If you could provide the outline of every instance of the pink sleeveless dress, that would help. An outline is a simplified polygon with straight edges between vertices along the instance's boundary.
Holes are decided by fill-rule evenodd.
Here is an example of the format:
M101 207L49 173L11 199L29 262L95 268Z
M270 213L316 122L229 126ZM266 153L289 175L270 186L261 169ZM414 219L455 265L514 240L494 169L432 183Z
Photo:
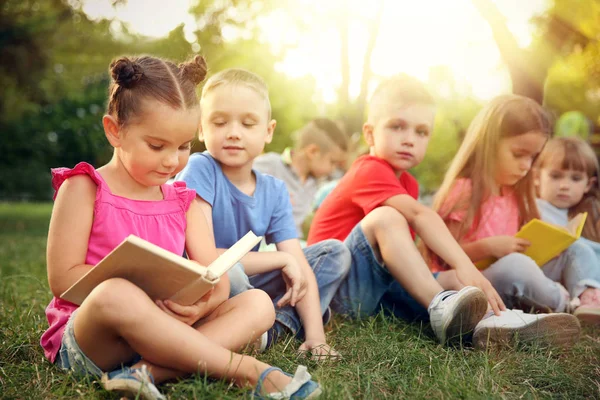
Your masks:
M83 162L76 165L73 169L59 168L52 170L52 184L56 194L64 181L73 175L86 174L96 183L97 187L93 218L85 264L95 265L126 238L130 233L179 255L184 253L186 222L186 213L195 195L195 191L187 188L184 182L176 182L172 185L168 184L161 185L164 200L156 201L133 200L114 195L98 172L89 164ZM46 314L50 327L41 337L41 344L48 359L53 363L61 345L63 333L70 315L79 307L73 303L54 297L46 309Z

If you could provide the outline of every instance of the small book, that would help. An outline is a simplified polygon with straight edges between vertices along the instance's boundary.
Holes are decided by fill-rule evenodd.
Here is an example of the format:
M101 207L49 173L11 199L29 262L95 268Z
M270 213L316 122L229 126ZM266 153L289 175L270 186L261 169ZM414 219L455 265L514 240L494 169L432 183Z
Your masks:
M587 213L580 213L570 220L566 228L534 218L522 227L515 237L527 239L531 244L524 253L535 261L538 266L542 266L552 259L559 255L581 236L582 231L586 221ZM479 269L484 269L490 266L496 259L486 259L480 261L475 264Z
M111 278L122 278L128 280L146 292L152 300L160 300L169 299L182 305L190 305L195 303L219 282L221 276L259 243L262 238L250 231L230 248L223 253L207 267L202 266L188 259L175 254L143 239L133 235L129 236L118 246L60 296L64 300L80 305L93 289L102 282Z

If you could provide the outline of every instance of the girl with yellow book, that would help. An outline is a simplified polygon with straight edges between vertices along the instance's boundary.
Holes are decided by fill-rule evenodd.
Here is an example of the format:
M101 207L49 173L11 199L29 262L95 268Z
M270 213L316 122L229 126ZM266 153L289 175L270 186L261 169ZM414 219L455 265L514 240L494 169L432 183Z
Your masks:
M482 109L469 126L466 136L448 170L444 180L434 200L434 209L440 214L463 249L474 263L491 258L496 260L482 272L499 293L508 308L535 309L562 314L545 314L538 323L551 343L567 342L575 337L579 324L572 315L561 313L567 310L569 303L569 296L565 289L524 253L530 245L529 240L515 236L522 226L532 219L540 217L535 200L532 165L544 147L550 136L551 126L550 120L543 108L533 100L521 96L508 95L495 98ZM444 265L433 265L433 270L444 270Z

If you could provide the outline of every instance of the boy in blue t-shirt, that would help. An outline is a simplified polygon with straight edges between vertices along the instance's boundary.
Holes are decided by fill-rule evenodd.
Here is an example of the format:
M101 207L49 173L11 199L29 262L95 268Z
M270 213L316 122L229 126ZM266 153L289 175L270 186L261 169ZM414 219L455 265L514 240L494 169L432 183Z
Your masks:
M310 351L315 358L337 354L327 345L323 325L329 318L329 303L348 271L350 263L350 253L341 241L329 240L301 250L293 217L289 194L283 182L269 175L262 174L252 168L254 160L272 139L276 121L272 119L267 87L261 78L245 70L229 69L216 74L208 80L203 89L201 99L201 119L199 139L205 143L207 152L192 154L186 167L177 177L197 192L196 200L201 206L209 225L213 229L217 248L226 250L250 230L257 235L264 236L267 242L276 244L277 252L251 252L229 271L232 297L253 287L266 291L276 304L276 321L261 344L263 349L273 344L280 334L291 333L305 339L299 350Z

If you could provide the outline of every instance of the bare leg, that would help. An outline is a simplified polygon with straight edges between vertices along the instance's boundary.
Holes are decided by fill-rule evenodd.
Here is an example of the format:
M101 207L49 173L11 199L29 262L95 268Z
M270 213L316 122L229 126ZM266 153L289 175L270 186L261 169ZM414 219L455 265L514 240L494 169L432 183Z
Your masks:
M171 317L158 308L152 300L139 288L124 279L112 279L99 284L83 303L75 317L74 324L75 337L82 351L103 370L111 370L128 361L137 353L151 364L189 374L198 372L218 378L230 379L240 386L256 386L260 374L270 366L251 357L237 354L212 341L199 331ZM265 382L265 391L270 392L279 390L292 380L279 372L269 373L269 380ZM233 339L222 339L231 344L243 342L244 338L238 337ZM217 332L207 322L206 332ZM273 320L274 314L268 319Z
M194 328L200 332L213 342L227 349L234 351L240 351L257 341L259 337L273 325L275 316L271 300L267 294L260 290L252 289L227 300L218 307L208 316L197 323ZM154 377L157 383L188 375L184 372L152 364L145 360L139 362L131 367L138 368L145 364Z
M376 253L377 257L382 260L391 274L412 297L424 307L428 307L435 295L443 290L442 286L436 281L418 250L411 236L406 219L396 210L390 207L379 207L367 215L361 222L361 227L367 239Z
M443 271L439 273L436 279L439 284L441 285L444 290L460 290L465 286L458 279L454 270L446 270L448 271Z

